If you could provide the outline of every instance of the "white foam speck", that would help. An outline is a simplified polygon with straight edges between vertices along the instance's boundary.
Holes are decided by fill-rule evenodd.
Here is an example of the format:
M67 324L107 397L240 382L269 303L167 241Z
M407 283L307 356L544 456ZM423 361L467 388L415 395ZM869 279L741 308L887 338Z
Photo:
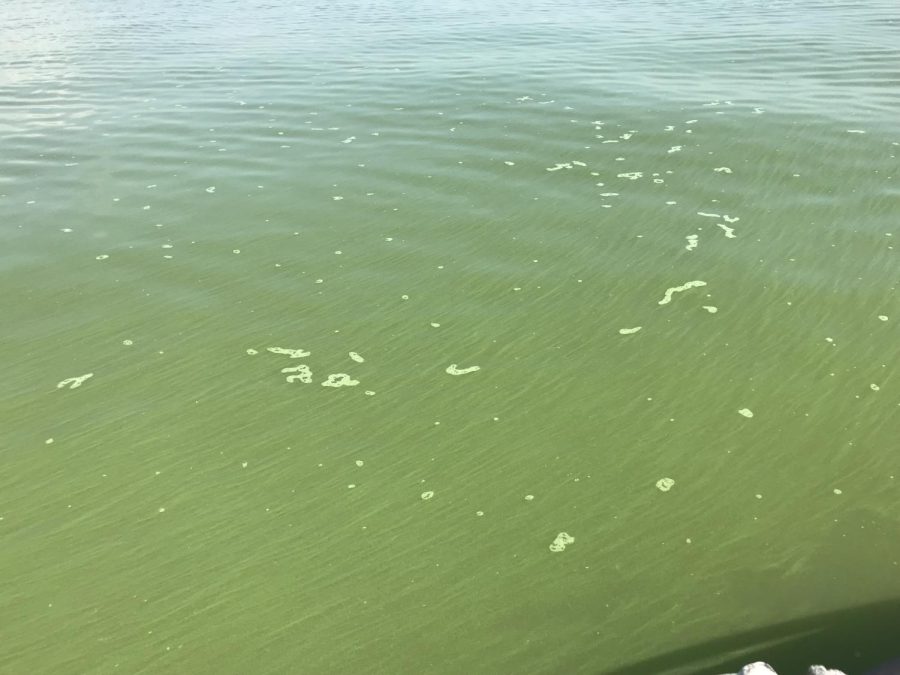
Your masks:
M525 501L532 501L535 499L534 495L530 494L524 496Z
M687 243L685 247L686 250L689 251L696 249L698 245L698 239L699 239L698 235L693 234L686 236Z
M105 260L109 258L110 256L107 254L101 254L96 256L96 260Z
M714 171L720 173L731 174L732 170L728 167L716 167L718 168L714 168Z
M445 372L451 375L462 375L478 371L480 370L480 366L473 366L466 368L461 369L457 368L457 364L452 364L446 368Z
M678 145L674 145L667 151L670 155L672 153L679 152L682 150L682 146Z
M302 358L310 356L311 352L300 349L294 349L278 347L268 347L267 351L271 353L285 355L289 356L291 358Z
M258 350L251 348L249 348L245 350L248 355L256 355L259 353Z
M703 216L705 217L720 218L722 217L718 214L705 212L697 212L697 215Z
M884 322L888 321L889 319L889 317L885 315L880 315L879 314L878 319Z
M510 161L504 161L504 165L505 164L508 166L514 166L515 164L514 162Z
M870 384L870 389L873 391L879 391L880 389L879 385L872 383L874 384Z
M621 328L618 330L619 334L624 335L628 335L636 333L642 329L641 325L633 328Z
M349 386L355 386L359 384L359 381L351 379L349 375L342 373L329 374L326 381L322 382L322 386L338 388L338 387Z
M682 285L668 288L665 292L663 299L658 302L659 305L664 305L670 303L672 298L672 295L677 292L682 292L692 288L706 286L706 282L697 280L693 281L689 281Z
M350 136L342 141L342 143L347 144L351 143L352 141L356 139L356 137L354 136Z
M626 172L617 174L617 178L623 178L631 180L636 180L643 177L643 172L636 171L634 172Z
M568 545L572 544L576 540L572 536L565 532L560 532L549 546L549 550L552 552L561 552L565 550Z
M312 382L313 375L309 367L305 364L301 364L296 366L282 368L281 371L283 374L294 373L286 376L286 382L291 383L298 381L308 384Z
M728 226L723 223L717 223L717 226L722 229L725 233L725 238L736 238L735 231L734 229Z
M356 352L349 352L349 357L354 361L358 363L363 363L365 359L359 354Z
M755 415L754 414L750 409L746 408L741 408L743 409L738 410L738 413L743 416L747 418L751 418Z
M216 187L214 186L210 186L205 189L205 191L208 193L213 193L216 191Z
M438 328L442 325L440 323L432 322L431 321L430 326L434 328Z
M666 477L658 480L655 484L656 488L663 492L667 492L672 489L675 483L674 479Z
M357 467L363 467L364 465L364 461L362 460L357 460L356 459L355 464Z
M131 346L134 344L133 340L127 339L126 339L122 341L122 344L126 346Z
M712 314L714 314L718 312L718 308L716 306L712 306L706 305L707 306L702 306L703 309Z
M424 491L420 496L422 500L430 500L434 495L434 491Z
M865 130L855 129L849 129L848 128L847 133L864 134L867 132Z
M80 387L85 381L93 376L93 373L88 373L80 376L68 378L61 381L57 384L57 388L60 389L66 387L73 389Z

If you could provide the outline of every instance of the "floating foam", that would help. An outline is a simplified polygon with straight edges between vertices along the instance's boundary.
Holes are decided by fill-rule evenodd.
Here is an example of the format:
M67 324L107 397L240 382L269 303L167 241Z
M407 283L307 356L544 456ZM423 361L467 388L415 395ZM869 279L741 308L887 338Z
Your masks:
M358 363L363 363L365 359L359 354L356 352L349 352L349 357L354 361Z
M712 314L716 313L718 312L718 308L714 306L705 306L701 307L704 309L708 312Z
M681 286L671 287L666 290L663 299L658 302L659 305L669 304L672 299L672 295L677 292L682 292L692 288L706 286L706 282L697 280L687 282Z
M636 180L643 177L643 172L636 171L634 172L626 172L617 174L617 178L623 178L631 180Z
M682 151L682 146L680 145L675 145L670 148L667 152L670 154Z
M585 162L574 160L571 163L576 166L585 167L587 166Z
M880 315L879 314L878 319L885 322L889 320L889 317L885 315Z
M738 413L743 416L747 418L751 418L755 415L754 414L750 409L746 408L741 408L743 409L738 410Z
M703 212L697 212L697 215L704 216L704 217L721 218L719 214Z
M718 168L714 168L714 171L720 173L731 174L732 170L728 167L716 167Z
M727 214L723 214L722 217L723 220L728 223L734 223L739 221L741 219L738 217L732 217Z
M267 351L271 353L287 355L291 358L302 358L310 356L310 352L299 349L295 349L276 347L268 347Z
M633 328L620 328L618 332L622 335L627 335L636 333L642 329L641 325Z
M424 491L420 496L422 500L430 500L435 495L434 491Z
M462 375L474 372L480 370L480 366L473 366L466 368L461 369L457 368L457 364L452 364L446 368L445 372L451 375Z
M281 372L285 374L288 373L295 373L286 377L287 383L292 383L299 380L300 382L308 384L312 382L313 375L309 367L305 364L301 364L296 366L282 368Z
M667 492L672 489L675 483L674 479L666 477L658 480L655 485L657 489L663 492Z
M359 384L359 381L351 379L350 376L344 373L329 374L326 381L322 382L322 386L331 387L355 386Z
M355 136L351 136L341 141L341 142L345 144L348 144L353 142L357 138Z
M96 256L96 260L105 260L109 258L110 256L107 254L101 254Z
M85 381L93 376L93 373L88 373L80 376L68 378L61 381L57 384L57 388L60 389L66 387L73 389L80 387Z
M563 552L567 546L575 541L574 537L565 532L560 532L549 546L549 550L552 552Z
M259 353L258 350L251 348L249 348L245 350L248 355L256 355Z
M552 167L546 168L546 171L557 171L561 169L572 169L572 163L557 163Z
M685 249L689 251L696 249L698 245L698 235L686 235L687 244Z
M505 164L508 166L514 166L515 164L514 162L510 161L506 160L508 161L504 161L504 165Z
M864 134L867 132L865 130L855 129L849 129L848 128L847 133Z
M216 191L216 187L214 186L210 186L205 189L205 191L208 193L213 193Z
M870 383L870 388L872 391L876 391L876 392L880 390L880 386L876 384L872 383L871 385Z
M723 223L717 223L717 226L722 229L725 233L725 238L736 238L735 232L734 228L729 227Z

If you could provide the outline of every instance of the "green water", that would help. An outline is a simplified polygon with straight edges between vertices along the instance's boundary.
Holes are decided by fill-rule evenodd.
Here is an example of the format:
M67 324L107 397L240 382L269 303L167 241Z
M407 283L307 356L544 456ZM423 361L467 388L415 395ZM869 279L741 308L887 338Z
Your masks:
M786 670L821 660L855 674L900 650L900 386L897 357L900 316L900 12L894 1L474 2L267 3L7 0L0 9L0 673L592 673L720 673L759 658ZM267 351L271 347L309 351L302 359ZM355 386L321 386L342 372ZM91 373L78 387L57 384Z

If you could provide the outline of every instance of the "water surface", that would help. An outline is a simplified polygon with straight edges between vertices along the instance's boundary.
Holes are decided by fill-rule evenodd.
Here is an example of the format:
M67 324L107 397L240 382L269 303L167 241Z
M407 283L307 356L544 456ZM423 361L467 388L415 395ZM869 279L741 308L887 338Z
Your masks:
M897 243L900 208L900 13L894 1L488 2L180 3L14 0L0 7L0 303L3 348L0 393L0 671L8 673L506 673L713 672L772 654L770 626L787 623L816 635L820 617L900 596ZM838 645L824 637L809 644L833 665L854 673L880 659L887 643ZM785 653L798 664L822 660L797 648ZM357 385L322 387L336 373ZM690 658L665 655L704 643ZM58 383L91 373L78 387Z

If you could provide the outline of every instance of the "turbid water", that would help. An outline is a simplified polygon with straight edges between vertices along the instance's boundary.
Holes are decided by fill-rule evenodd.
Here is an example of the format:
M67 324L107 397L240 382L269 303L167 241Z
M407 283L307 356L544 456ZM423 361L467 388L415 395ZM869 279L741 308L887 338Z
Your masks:
M900 648L900 376L897 359L900 311L900 11L894 1L446 2L192 3L8 0L0 6L0 649L1 673L629 673L715 673L766 658L781 671L820 660L855 674Z

